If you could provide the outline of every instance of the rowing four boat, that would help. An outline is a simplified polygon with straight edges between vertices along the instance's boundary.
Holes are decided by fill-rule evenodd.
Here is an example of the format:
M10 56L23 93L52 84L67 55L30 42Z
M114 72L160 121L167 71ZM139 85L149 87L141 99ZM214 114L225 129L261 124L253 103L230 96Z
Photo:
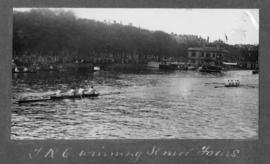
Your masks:
M70 99L83 98L98 97L99 95L99 93L95 93L93 94L89 94L75 95L66 95L56 96L54 95L50 97L52 101L53 100L66 99Z
M53 95L48 97L48 98L32 99L24 99L16 101L16 103L20 104L25 103L38 102L42 102L52 100L56 100L71 99L86 98L97 97L100 95L97 93L93 94L89 94L77 95L63 95L59 96Z

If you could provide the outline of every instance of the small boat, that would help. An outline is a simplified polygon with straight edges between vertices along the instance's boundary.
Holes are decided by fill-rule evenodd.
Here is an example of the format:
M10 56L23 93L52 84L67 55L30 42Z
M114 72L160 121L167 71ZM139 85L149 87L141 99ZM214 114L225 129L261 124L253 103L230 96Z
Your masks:
M241 85L225 85L225 87L239 87Z
M198 71L203 72L210 73L215 72L220 73L221 71L221 67L217 66L202 66L200 70Z
M24 99L16 101L16 103L20 104L25 103L40 102L48 101L59 100L70 99L89 98L98 97L99 95L99 93L93 93L95 94L91 94L75 95L63 95L59 96L53 95L46 98L34 99Z
M170 62L161 62L163 63L159 64L159 69L170 70L177 70L178 69L178 65L176 63Z
M233 88L240 87L240 85L223 85L221 86L216 86L213 88L225 88L223 87L228 88Z
M148 68L159 68L160 62L156 62L152 61L150 62L148 62L147 65Z
M195 71L199 68L193 66L189 66L188 65L187 70Z
M258 74L259 72L259 70L257 69L255 70L254 71L253 69L252 74Z

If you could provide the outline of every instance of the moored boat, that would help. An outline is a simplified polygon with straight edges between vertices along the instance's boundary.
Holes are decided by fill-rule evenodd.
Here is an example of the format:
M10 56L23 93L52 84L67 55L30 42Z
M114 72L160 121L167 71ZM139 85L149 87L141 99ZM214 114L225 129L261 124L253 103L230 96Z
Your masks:
M221 67L217 66L202 66L200 70L198 71L202 72L211 73L215 72L220 73L221 71Z
M256 69L252 71L252 74L258 74L260 72L258 71L260 70Z
M179 67L175 64L172 64L162 63L164 64L159 64L159 69L173 70L179 69L177 68Z

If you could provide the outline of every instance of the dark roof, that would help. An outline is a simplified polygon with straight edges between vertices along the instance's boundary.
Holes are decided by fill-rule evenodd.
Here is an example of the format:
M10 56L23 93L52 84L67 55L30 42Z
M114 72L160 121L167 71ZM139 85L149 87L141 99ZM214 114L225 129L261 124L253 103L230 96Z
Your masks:
M229 52L227 50L223 48L211 47L192 47L187 49L190 51L215 51L227 53Z

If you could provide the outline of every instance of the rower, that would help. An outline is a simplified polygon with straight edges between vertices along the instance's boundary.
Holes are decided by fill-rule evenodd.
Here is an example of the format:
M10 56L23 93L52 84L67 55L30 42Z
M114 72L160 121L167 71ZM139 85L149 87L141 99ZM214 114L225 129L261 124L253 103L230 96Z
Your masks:
M71 89L66 93L70 96L74 96L75 94L75 89L73 88Z
M80 87L77 91L77 94L80 95L84 95L85 93L85 89L81 88Z
M234 85L232 86L237 87L237 81L235 79L233 83Z
M23 72L27 72L28 70L28 68L26 67L24 67Z
M86 93L89 94L95 94L96 91L93 86L91 86Z
M57 97L61 97L62 95L62 93L60 89L56 90L55 94Z
M19 70L16 66L14 71L17 72L15 73L19 72Z
M232 85L232 80L228 80L228 84L230 85L227 86L231 87L233 84Z
M230 86L230 81L228 80L226 84L225 82L225 86Z
M234 80L231 80L231 86L234 87L235 85L235 84Z
M240 86L240 82L241 81L237 80L237 86Z

